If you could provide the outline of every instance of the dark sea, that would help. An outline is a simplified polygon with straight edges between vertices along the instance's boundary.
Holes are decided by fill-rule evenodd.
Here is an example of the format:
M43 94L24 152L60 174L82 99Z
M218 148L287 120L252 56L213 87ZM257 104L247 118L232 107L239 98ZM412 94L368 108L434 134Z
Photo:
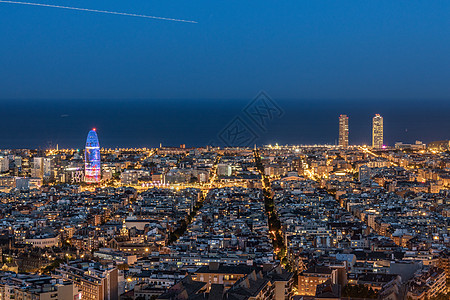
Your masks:
M302 144L336 144L338 137L338 118L340 114L347 114L349 118L349 144L371 144L371 118L377 113L384 117L384 133L386 145L393 145L397 142L411 143L419 140L425 143L436 140L450 139L450 101L404 100L281 100L275 99L259 99L239 100L14 100L0 100L0 148L31 148L44 149L56 147L65 148L83 148L89 129L96 128L101 146L110 148L119 147L142 147L177 146L184 143L187 147L213 145L225 145Z

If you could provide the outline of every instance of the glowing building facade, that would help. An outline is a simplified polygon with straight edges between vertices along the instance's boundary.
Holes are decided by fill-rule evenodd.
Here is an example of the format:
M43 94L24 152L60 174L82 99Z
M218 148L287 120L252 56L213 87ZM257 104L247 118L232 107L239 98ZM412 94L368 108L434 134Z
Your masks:
M376 114L373 118L372 137L372 144L373 148L382 148L383 146L383 117L378 114Z
M98 138L95 128L88 133L86 142L85 153L85 182L90 183L96 183L100 182L101 176L100 150Z
M348 127L348 119L347 115L340 115L339 120L339 146L346 147L344 148L348 147L348 136L349 132Z

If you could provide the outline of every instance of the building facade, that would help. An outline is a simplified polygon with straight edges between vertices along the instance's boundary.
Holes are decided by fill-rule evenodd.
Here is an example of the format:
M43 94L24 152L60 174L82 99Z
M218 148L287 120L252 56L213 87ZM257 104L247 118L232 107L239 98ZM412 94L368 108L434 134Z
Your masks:
M77 288L81 291L81 299L92 300L119 300L118 289L118 269L114 267L106 267L97 263L75 263L69 264L62 264L59 269L56 270L56 274L62 277L63 279L72 281Z
M379 149L383 147L383 118L381 115L377 114L373 117L372 137L372 147L375 148Z
M337 283L337 269L332 269L328 267L318 266L313 266L308 269L302 272L299 276L298 282L299 282L298 286L298 290L301 295L306 296L316 296L316 290L317 286L324 283L329 279L333 285Z
M45 248L48 247L56 247L59 245L60 237L59 235L53 236L55 235L47 235L43 236L37 236L30 238L26 238L24 243L28 244L33 245L33 247Z
M348 116L346 115L340 115L339 120L339 146L344 147L348 147L348 136L349 132L348 127Z
M100 182L101 176L100 150L98 138L95 128L88 133L86 142L85 153L85 182L90 183L96 183Z
M78 300L82 299L81 294L72 282L67 280L52 278L51 276L34 274L18 274L10 272L0 272L0 300L8 300L12 299L21 300L41 300L64 299Z

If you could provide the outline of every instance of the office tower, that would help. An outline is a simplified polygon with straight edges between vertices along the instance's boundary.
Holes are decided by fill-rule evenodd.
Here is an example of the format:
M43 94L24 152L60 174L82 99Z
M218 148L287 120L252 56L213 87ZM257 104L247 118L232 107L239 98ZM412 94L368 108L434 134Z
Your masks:
M100 154L100 150L98 138L95 128L89 132L87 137L85 151L85 182L90 183L96 183L100 182L101 175Z
M378 114L376 114L373 118L372 140L372 144L373 148L382 148L383 146L383 117Z
M9 158L7 157L0 157L0 172L7 172L9 169Z
M14 159L15 167L20 168L22 168L22 157L18 156L15 156Z
M44 174L44 157L34 157L33 160L33 165L31 171L31 177L39 178L43 178Z
M371 175L371 169L366 165L364 165L359 167L359 175L358 173L359 181L362 182L366 182L370 181Z
M52 159L50 158L44 158L43 165L43 174L45 178L49 178L52 177L52 168L53 170L52 163Z
M344 148L348 147L348 119L347 115L340 115L339 120L339 146L346 147Z
M232 172L232 169L230 165L226 164L218 164L217 169L217 175L220 176L231 176Z
M33 160L33 167L31 171L31 177L44 179L44 177L49 178L51 177L52 173L51 174L52 168L52 162L50 158L40 157L34 157Z

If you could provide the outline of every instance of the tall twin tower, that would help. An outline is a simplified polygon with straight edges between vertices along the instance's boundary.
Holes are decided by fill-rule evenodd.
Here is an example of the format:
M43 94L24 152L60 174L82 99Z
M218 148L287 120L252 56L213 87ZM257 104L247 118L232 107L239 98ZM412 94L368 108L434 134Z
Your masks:
M373 118L372 123L372 148L383 148L383 117L377 113ZM349 145L348 140L349 131L348 126L348 119L349 119L347 115L340 115L339 120L339 146L346 148Z

